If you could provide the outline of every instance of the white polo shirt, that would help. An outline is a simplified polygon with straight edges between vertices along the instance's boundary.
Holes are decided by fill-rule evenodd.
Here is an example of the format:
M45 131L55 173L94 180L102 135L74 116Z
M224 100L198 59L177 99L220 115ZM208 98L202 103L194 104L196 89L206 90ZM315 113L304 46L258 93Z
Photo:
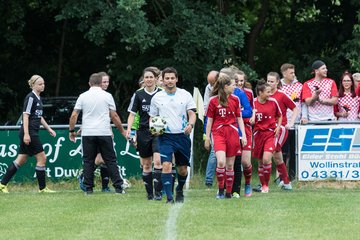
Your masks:
M112 134L110 126L110 110L116 111L116 108L114 100L111 94L101 89L101 87L93 86L87 91L81 94L77 100L74 109L82 111L82 133L81 131L82 136L111 136Z

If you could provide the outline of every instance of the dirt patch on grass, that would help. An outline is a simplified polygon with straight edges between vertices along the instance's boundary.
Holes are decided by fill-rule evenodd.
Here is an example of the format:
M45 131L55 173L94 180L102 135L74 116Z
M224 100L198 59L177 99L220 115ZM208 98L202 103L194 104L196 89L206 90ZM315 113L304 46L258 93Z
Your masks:
M360 181L344 181L328 180L324 180L324 181L304 182L297 182L298 188L322 188L344 189L355 189L360 188Z

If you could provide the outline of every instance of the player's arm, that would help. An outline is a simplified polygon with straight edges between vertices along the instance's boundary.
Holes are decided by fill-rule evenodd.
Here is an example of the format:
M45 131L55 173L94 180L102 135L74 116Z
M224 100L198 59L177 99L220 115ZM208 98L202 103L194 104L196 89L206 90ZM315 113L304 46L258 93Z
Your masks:
M309 106L312 106L315 102L319 100L319 94L314 94L310 97L305 99L305 103Z
M307 124L309 120L308 119L308 106L305 104L307 103L301 102L301 121L300 119L301 124Z
M54 131L53 130L47 123L45 119L42 117L41 118L41 123L47 131L48 131L50 135L54 137L56 136L56 132Z
M247 145L247 140L245 130L244 123L242 117L240 116L241 117L237 117L238 124L241 132L242 134L241 139L243 146Z
M314 104L315 102L319 100L319 96L321 92L322 91L318 88L316 89L312 92L309 87L308 84L305 83L303 86L303 90L302 95L303 100L306 104L306 105L310 106Z
M282 122L282 116L280 115L277 120L277 126L275 130L275 136L277 137L279 133Z
M74 109L70 117L69 122L69 140L73 142L77 141L76 140L76 138L77 132L75 130L75 125L77 121L80 110L76 109Z
M250 104L250 102L246 95L246 93L242 91L242 95L241 93L239 96L240 103L243 108L242 112L241 110L242 116L244 118L251 118L253 113L252 108Z
M130 139L131 135L131 131L135 125L137 126L135 129L139 128L138 127L140 119L139 115L137 114L139 110L141 107L141 102L137 96L136 92L135 92L132 97L129 105L128 108L129 115L127 121L127 125L126 138L129 139Z
M255 124L255 120L257 109L254 108L253 111L253 113L249 121L250 124L254 125Z
M324 105L331 106L336 105L338 101L338 97L334 96L333 96L329 99L323 99L319 100L320 103Z
M131 126L133 125L135 118L135 114L131 112L129 112L129 115L127 121L127 125L126 138L128 139L130 138L131 130Z
M31 139L29 133L29 114L24 112L23 115L23 123L24 135L23 140L26 145L29 145L31 141Z
M293 126L300 111L298 107L294 107L296 108L292 109L292 115L290 120L289 118L289 122L288 122L285 127L288 129L290 129L292 126L293 128Z
M189 118L188 123L184 130L184 133L187 135L189 135L193 129L195 125L196 119L196 111L195 109L191 109L187 111L188 115Z
M332 80L331 89L331 97L328 99L321 99L318 101L322 104L329 106L333 106L337 104L338 102L338 90L335 82L333 81Z
M207 120L206 131L206 135L204 145L205 149L210 150L210 135L213 122L213 118L208 117Z
M126 132L123 127L122 124L122 123L119 116L115 110L110 110L110 117L112 121L123 136L126 138Z

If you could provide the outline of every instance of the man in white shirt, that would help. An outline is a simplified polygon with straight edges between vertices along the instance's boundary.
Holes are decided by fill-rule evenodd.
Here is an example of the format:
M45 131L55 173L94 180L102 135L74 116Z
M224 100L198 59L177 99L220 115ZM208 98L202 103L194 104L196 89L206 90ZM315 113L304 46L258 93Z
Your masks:
M167 196L167 203L174 203L172 188L172 176L171 172L172 168L172 158L175 157L175 163L178 169L178 185L176 188L176 202L181 203L184 201L183 188L187 178L187 168L190 164L191 142L189 135L193 129L196 119L196 105L190 93L183 89L177 87L176 84L178 80L177 70L169 66L162 71L164 91L157 92L151 100L150 110L148 114L152 117L159 116L166 120L167 126L164 134L159 136L159 144L162 166L162 180L163 188Z
M76 103L69 122L69 139L75 143L77 133L74 128L80 111L82 111L82 129L81 133L82 139L84 169L84 185L86 189L86 194L90 194L93 193L94 181L94 175L95 159L99 151L100 152L108 169L116 193L120 194L124 192L122 188L123 181L120 177L118 169L117 161L113 144L112 134L110 122L110 117L122 135L125 132L122 126L121 120L116 112L116 108L114 100L111 94L101 89L102 76L98 74L92 74L89 81L90 89L79 96Z

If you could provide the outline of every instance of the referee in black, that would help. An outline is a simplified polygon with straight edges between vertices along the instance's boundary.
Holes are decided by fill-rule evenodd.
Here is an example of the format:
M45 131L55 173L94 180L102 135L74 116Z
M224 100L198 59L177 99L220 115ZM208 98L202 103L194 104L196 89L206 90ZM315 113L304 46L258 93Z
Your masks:
M82 143L82 148L84 167L83 171L84 177L84 185L86 189L86 194L92 194L94 185L94 175L95 159L99 151L100 152L108 169L111 180L115 189L115 193L120 194L125 193L122 188L123 180L120 178L115 151L113 145L112 130L111 132L110 118L121 133L125 132L122 126L121 120L116 112L116 108L114 100L111 94L101 89L102 76L96 73L95 73L90 76L89 83L90 89L79 96L76 103L69 122L69 139L74 142L76 141L76 134L75 125L80 111L82 111L82 125L81 129Z

